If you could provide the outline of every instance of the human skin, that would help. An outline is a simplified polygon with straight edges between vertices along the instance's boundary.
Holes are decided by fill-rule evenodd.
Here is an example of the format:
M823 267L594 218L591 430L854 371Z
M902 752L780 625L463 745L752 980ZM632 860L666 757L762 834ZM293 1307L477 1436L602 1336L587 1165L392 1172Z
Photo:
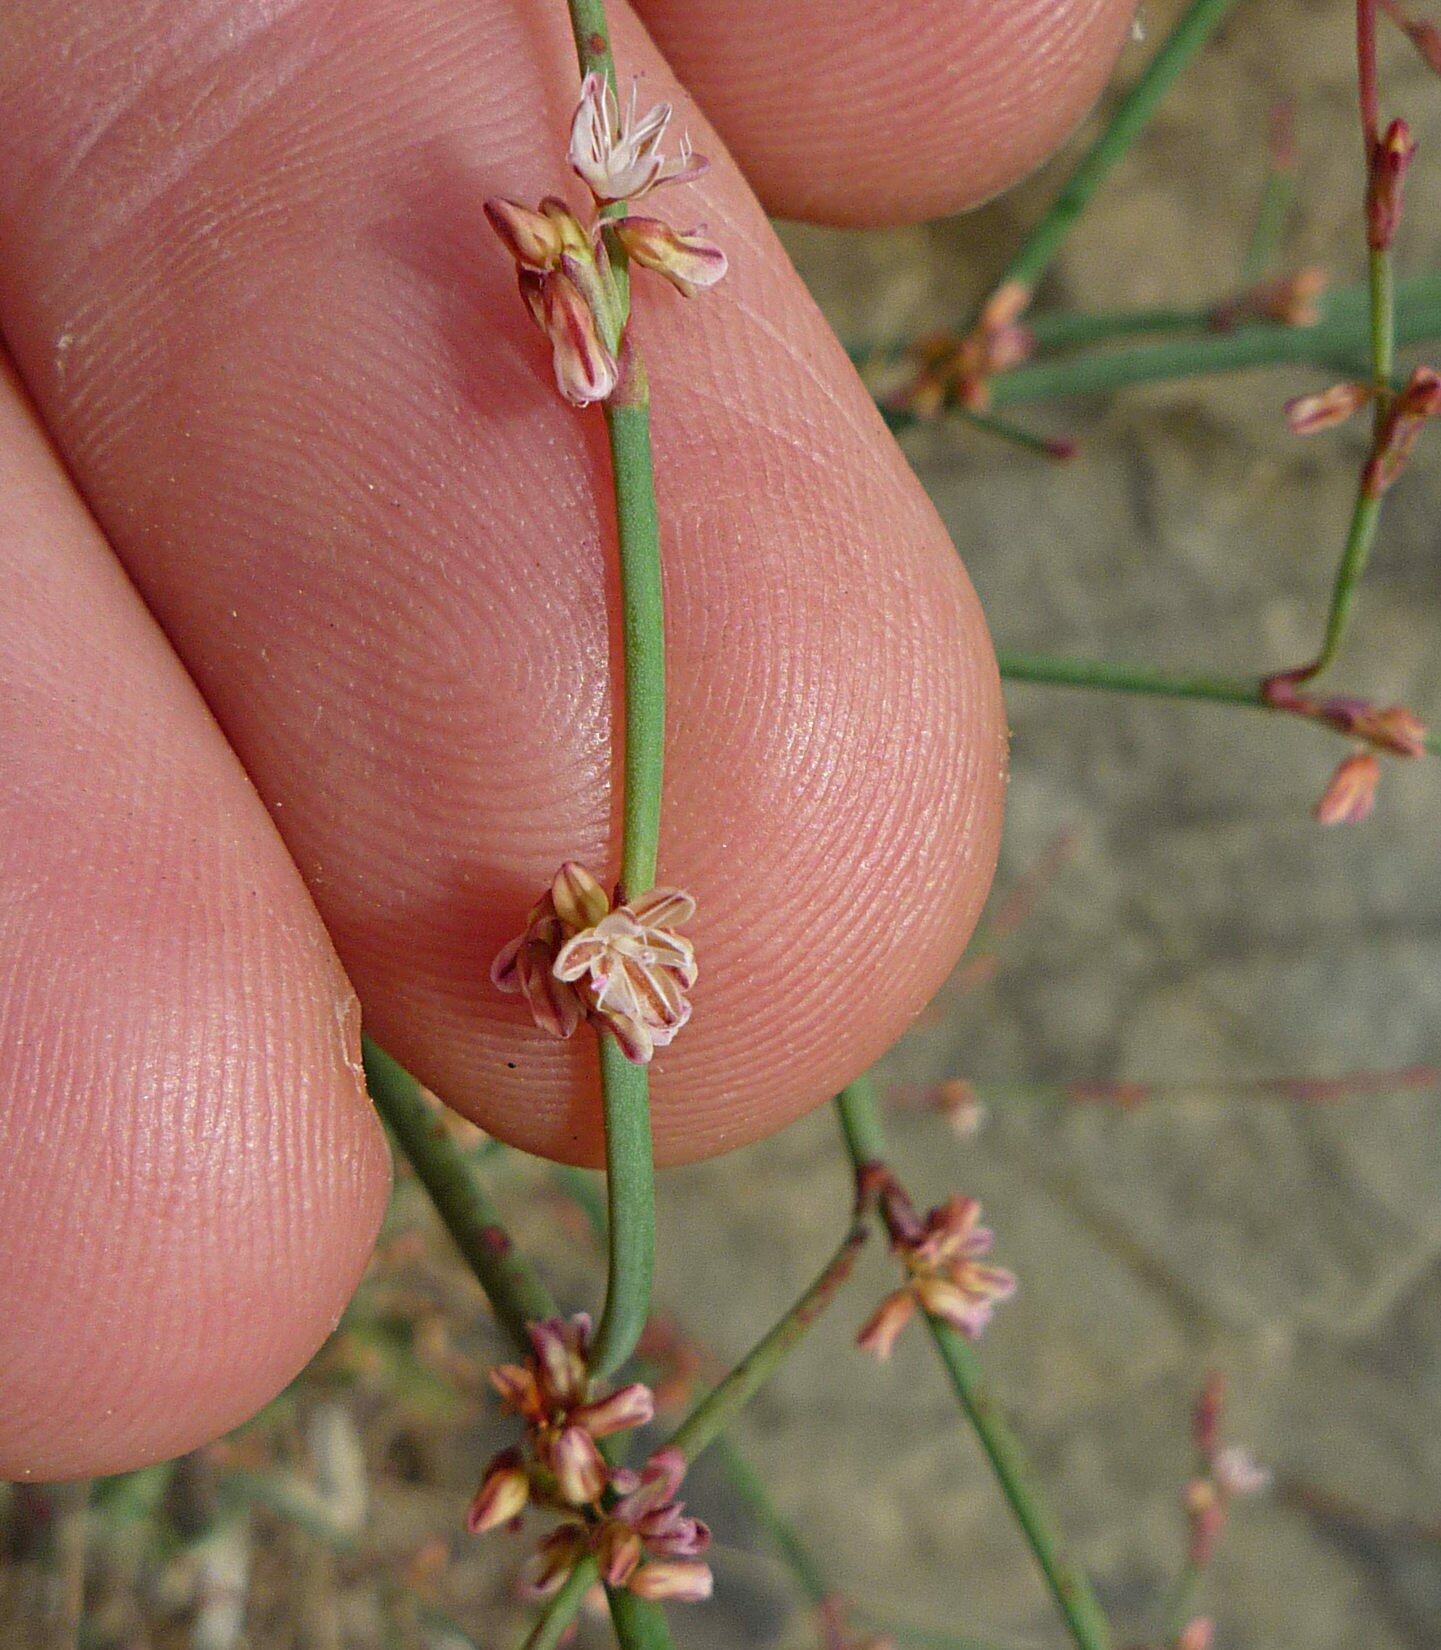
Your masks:
M600 1149L593 1040L551 1044L488 981L488 964L563 858L612 874L616 857L614 550L602 419L563 404L479 204L489 195L580 194L562 159L576 72L560 0L248 0L14 0L0 44L0 326L17 374L0 382L6 602L0 612L0 1475L43 1479L113 1472L190 1448L250 1415L299 1369L334 1323L363 1266L387 1195L387 1157L357 1070L358 1020L458 1109L527 1150L593 1163ZM833 221L880 221L961 207L1035 163L1098 91L1130 16L1128 0L968 0L960 5L654 3L638 8L673 52L683 91L631 12L612 7L617 59L648 99L670 96L712 171L653 203L683 229L702 221L733 261L725 283L692 303L640 276L634 325L651 371L670 642L668 752L660 875L698 897L696 1019L653 1068L657 1157L684 1162L764 1136L814 1105L894 1041L952 965L975 921L994 865L1004 767L1003 716L985 624L952 546L786 261L722 139L732 140L775 205ZM867 53L816 51L792 126L765 72L851 17Z

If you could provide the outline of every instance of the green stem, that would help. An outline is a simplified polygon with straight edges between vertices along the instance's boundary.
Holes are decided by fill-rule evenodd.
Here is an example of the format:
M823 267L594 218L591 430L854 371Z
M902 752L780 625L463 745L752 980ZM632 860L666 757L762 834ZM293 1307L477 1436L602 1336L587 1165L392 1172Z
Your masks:
M988 1457L999 1484L1036 1559L1077 1650L1110 1650L1110 1628L1084 1572L1067 1557L1054 1523L1031 1476L1022 1447L982 1383L978 1361L972 1345L943 1322L926 1315L933 1340L962 1405ZM853 1084L838 1097L838 1112L853 1167L858 1173L869 1162L885 1160L884 1134L873 1090L866 1084Z
M664 1612L658 1603L644 1599L624 1588L607 1588L607 1595L613 1624L620 1644L628 1650L673 1650L674 1644Z
M853 1226L816 1280L738 1365L703 1398L669 1440L691 1463L731 1422L738 1412L771 1376L828 1305L853 1268L856 1256L867 1235L866 1226Z
M1002 679L1155 697L1180 698L1238 705L1277 714L1294 714L1266 699L1261 680L1200 675L1172 675L1150 667L1116 662L1003 651L998 651L997 658ZM1427 734L1424 747L1429 755L1441 755L1441 736ZM1330 726L1323 721L1313 721L1313 725Z
M410 1163L501 1322L519 1349L531 1350L525 1324L557 1315L558 1309L548 1290L522 1254L517 1251L497 1212L481 1188L466 1154L448 1137L442 1119L423 1097L418 1082L368 1037L363 1039L363 1061L372 1099Z
M746 1507L762 1536L780 1556L811 1604L819 1607L831 1597L832 1591L818 1563L776 1504L765 1482L728 1437L721 1433L713 1440L711 1448L718 1465L733 1490Z
M1333 586L1322 647L1316 657L1307 667L1302 680L1308 680L1328 668L1338 653L1359 589L1359 584L1374 545L1381 511L1381 497L1369 491L1364 484L1358 487L1342 555Z
M1077 450L1074 441L1049 438L1030 431L1021 426L971 409L959 408L957 414L961 421L982 432L1051 460L1064 462L1074 458Z
M607 229L616 313L609 318L607 342L621 361L621 383L604 407L611 454L622 602L624 752L620 897L628 901L651 890L655 881L659 834L665 730L664 626L659 533L650 431L648 379L638 349L622 334L629 309L628 271L623 248ZM595 1375L610 1374L629 1358L649 1311L654 1248L654 1195L647 1072L626 1062L612 1039L602 1032L600 1055L606 1137L609 1255L606 1301L590 1361ZM567 0L581 75L600 72L615 89L616 76L603 0ZM602 220L624 214L624 202L603 208Z
M1109 1625L1086 1579L1061 1550L1060 1541L1041 1502L1023 1450L983 1382L976 1353L969 1342L948 1325L928 1315L928 1327L953 1386L976 1431L1004 1493L1034 1553L1078 1650L1106 1650L1110 1643Z
M1172 84L1231 9L1237 0L1194 0L1130 90L1121 99L1104 130L1080 162L1041 221L1033 229L1006 268L997 286L1018 283L1033 292L1069 231L1109 172L1139 136Z
M1260 281L1279 250L1295 191L1295 180L1293 171L1273 169L1267 173L1252 235L1242 266L1241 283L1244 290Z
M1135 310L1071 311L1047 311L1028 316L1025 324L1037 351L1065 350L1157 333L1206 333L1214 330L1210 309L1155 308Z
M1321 319L1312 327L1294 327L1264 321L1192 338L1083 355L1074 359L1032 361L995 376L989 383L993 410L1034 401L1107 393L1146 382L1169 381L1283 365L1316 365L1353 376L1371 371L1360 366L1371 334L1365 288L1339 290L1321 303ZM1399 283L1394 339L1397 346L1424 343L1441 338L1441 277ZM915 421L909 417L894 417L898 426Z
M872 1079L863 1075L837 1094L835 1103L851 1161L858 1172L865 1164L884 1162L886 1155L886 1141L880 1115L880 1110Z
M615 92L617 85L615 68L610 45L609 26L603 0L568 0L570 19L581 77L593 72L603 75Z
M555 1650L580 1608L586 1592L599 1576L599 1566L593 1555L587 1555L579 1560L523 1641L521 1650Z
M1376 395L1375 421L1379 426L1390 395L1396 340L1396 298L1393 260L1389 249L1372 249L1370 253L1368 286L1373 369L1373 385Z
M1168 1645L1173 1644L1197 1612L1197 1605L1205 1572L1189 1560L1180 1573L1167 1599L1163 1615L1163 1641Z
M608 1376L622 1365L634 1349L649 1311L654 1257L654 1181L646 1067L628 1062L609 1033L600 1035L600 1052L605 1131L609 1269L605 1307L590 1355L591 1373L598 1378Z
M634 398L607 403L606 414L612 458L620 560L624 656L625 750L621 881L628 900L645 893L654 885L659 835L665 716L664 634L659 529L653 475L648 393L639 361L632 356L619 394Z

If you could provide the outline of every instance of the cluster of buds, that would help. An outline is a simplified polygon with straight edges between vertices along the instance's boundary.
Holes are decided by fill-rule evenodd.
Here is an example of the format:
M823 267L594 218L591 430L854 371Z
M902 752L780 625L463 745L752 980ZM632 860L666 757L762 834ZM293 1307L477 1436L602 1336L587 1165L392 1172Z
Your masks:
M990 402L990 380L999 373L1019 365L1031 356L1034 346L1031 333L1018 322L1031 300L1031 289L1022 282L1004 282L985 303L974 328L962 338L942 333L919 341L913 351L917 368L910 382L891 399L893 404L920 417L934 417L951 404L972 411L984 411Z
M709 164L682 139L677 156L666 156L661 147L673 110L664 102L638 117L636 86L624 111L603 75L587 74L572 126L568 160L604 214L586 225L559 196L546 196L537 210L505 198L485 202L486 216L517 264L520 291L534 320L549 341L558 390L568 401L581 406L610 399L620 381L626 308L612 271L607 235L636 263L660 274L687 298L719 281L728 269L724 251L698 231L680 232L658 219L615 209L667 183L683 183L700 176Z
M1416 366L1405 386L1388 401L1378 419L1362 480L1362 490L1369 498L1380 498L1402 473L1424 425L1441 414L1441 374L1426 366ZM1293 434L1312 435L1344 422L1373 400L1374 386L1358 381L1347 381L1289 400L1285 408L1288 427Z
M902 1261L908 1277L902 1288L888 1295L858 1335L858 1346L885 1361L899 1336L918 1308L972 1340L978 1338L992 1319L995 1304L1014 1295L1018 1281L1012 1273L979 1260L992 1249L993 1233L979 1224L980 1201L955 1194L921 1218L896 1178L881 1165L869 1165L861 1172L861 1198L877 1197L893 1253Z
M1362 822L1372 811L1381 774L1377 751L1412 760L1426 754L1427 727L1413 711L1402 705L1380 707L1368 700L1339 696L1321 698L1301 692L1299 684L1307 679L1307 670L1283 672L1267 679L1261 692L1269 707L1323 722L1339 732L1363 742L1370 748L1353 753L1341 761L1317 804L1313 816L1323 825Z
M1225 1388L1224 1377L1217 1373L1208 1377L1197 1400L1193 1416L1192 1434L1201 1470L1186 1484L1183 1499L1189 1529L1188 1562L1194 1571L1204 1570L1210 1563L1223 1530L1231 1501L1257 1494L1270 1484L1270 1473L1258 1465L1248 1451L1238 1446L1222 1446L1219 1437Z
M694 916L695 900L678 889L660 886L631 902L612 903L597 880L577 861L561 866L550 887L528 914L525 931L505 946L492 964L491 977L498 990L522 994L537 1026L557 1038L569 1038L584 1018L612 1034L627 1059L639 1064L648 1064L656 1047L668 1045L691 1016L690 992L698 975L692 943L674 931Z
M1391 249L1400 220L1404 180L1416 153L1408 122L1396 118L1374 142L1369 158L1366 200L1367 240L1372 251L1386 251Z
M515 1529L529 1504L560 1514L563 1522L543 1539L523 1571L523 1590L537 1599L557 1591L582 1557L595 1556L603 1582L651 1599L697 1600L710 1596L712 1580L708 1566L698 1560L711 1542L708 1528L686 1514L674 1496L686 1471L683 1455L673 1447L657 1451L639 1471L610 1467L599 1449L597 1440L650 1422L655 1406L650 1388L635 1382L602 1397L592 1396L586 1358L591 1320L580 1314L568 1322L555 1318L527 1325L533 1351L522 1365L499 1365L489 1376L507 1408L526 1423L525 1444L501 1452L489 1463L466 1520L472 1534L507 1525Z

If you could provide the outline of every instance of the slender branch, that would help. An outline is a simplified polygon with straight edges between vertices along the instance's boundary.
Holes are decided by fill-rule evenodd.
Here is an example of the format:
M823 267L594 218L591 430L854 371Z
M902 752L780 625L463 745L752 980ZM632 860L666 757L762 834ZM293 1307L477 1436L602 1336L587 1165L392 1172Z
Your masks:
M1194 0L1130 90L1121 99L1104 130L1084 156L1041 221L1034 227L997 282L997 289L1014 284L1033 292L1066 236L1106 176L1136 140L1171 86L1235 4L1235 0Z
M609 439L621 582L623 655L624 749L620 899L634 899L654 886L659 836L665 729L664 625L659 534L650 432L648 379L639 351L624 330L629 311L629 281L625 251L612 231L605 233L616 303L608 343L621 364L621 381L604 407ZM606 1139L609 1261L605 1304L591 1355L592 1372L604 1376L619 1368L631 1354L649 1311L653 1273L654 1193L647 1070L626 1062L610 1035L601 1034L600 1059ZM616 76L603 0L567 0L581 75L602 73L614 91ZM625 203L613 202L601 210L602 221L624 215Z
M927 1314L927 1321L940 1358L989 1459L998 1482L1037 1561L1077 1650L1109 1650L1111 1642L1108 1622L1083 1571L1066 1554L1054 1522L1031 1475L1022 1446L999 1411L981 1379L978 1361L972 1345L947 1325ZM884 1133L873 1089L865 1082L850 1085L838 1098L837 1105L849 1155L858 1178L866 1164L885 1160Z
M599 1579L599 1566L594 1556L587 1554L577 1562L558 1591L550 1600L522 1643L521 1650L555 1650L580 1608L587 1590Z
M688 1461L693 1461L731 1422L738 1412L771 1376L828 1305L853 1268L859 1249L869 1235L866 1226L853 1226L816 1280L739 1364L701 1400L671 1438L670 1444L680 1449Z
M1030 402L1108 393L1138 384L1214 375L1284 365L1316 365L1354 376L1360 371L1369 376L1370 367L1361 368L1370 336L1369 288L1348 288L1322 297L1319 322L1311 327L1296 327L1268 321L1245 325L1228 332L1211 331L1196 337L1086 355L1073 359L1031 361L996 375L988 382L993 410ZM1398 347L1441 340L1441 277L1429 276L1398 283L1395 340ZM898 426L916 421L911 416L894 415Z
M501 1322L517 1346L528 1353L530 1345L524 1324L557 1315L557 1304L526 1258L516 1249L497 1212L480 1185L467 1155L450 1139L440 1115L427 1103L416 1080L368 1037L362 1040L366 1079L374 1103L410 1163Z
M1007 680L1131 694L1141 696L1189 699L1236 705L1279 714L1295 715L1285 705L1266 699L1263 680L1164 673L1151 667L1117 662L1003 651L997 653L1000 675ZM1431 756L1441 756L1441 736L1426 734L1424 749ZM1307 717L1313 725L1331 727L1327 722Z
M1021 1444L1003 1417L983 1381L974 1347L950 1326L928 1315L926 1323L954 1388L981 1441L1003 1491L1043 1571L1053 1595L1080 1650L1104 1650L1110 1643L1109 1625L1084 1575L1069 1562L1041 1501Z
M594 72L605 76L613 91L617 88L615 68L610 45L609 26L603 0L568 0L571 24L581 76Z
M607 1596L612 1619L620 1643L630 1650L673 1650L674 1644L664 1611L658 1603L644 1599L624 1588L607 1587Z
M589 1357L592 1375L603 1378L618 1369L632 1353L649 1312L654 1260L654 1181L646 1067L629 1063L610 1034L601 1035L600 1050L605 1130L608 1253L609 1259L606 1303Z
M730 1486L744 1504L764 1538L779 1555L811 1604L819 1607L831 1597L833 1590L828 1584L819 1564L794 1528L780 1511L762 1477L727 1436L721 1433L712 1442L713 1455Z

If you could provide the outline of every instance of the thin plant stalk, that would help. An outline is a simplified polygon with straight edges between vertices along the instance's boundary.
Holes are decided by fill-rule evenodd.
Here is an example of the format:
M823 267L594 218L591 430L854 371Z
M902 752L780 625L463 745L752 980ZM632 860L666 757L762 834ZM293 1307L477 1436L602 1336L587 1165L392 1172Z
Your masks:
M659 1603L642 1598L625 1588L607 1587L607 1597L613 1624L620 1642L631 1650L675 1650L665 1613Z
M1073 658L1000 650L997 656L1002 679L1152 697L1179 698L1235 705L1277 714L1288 714L1283 707L1265 698L1263 680L1169 673L1147 666L1101 660ZM1428 733L1423 744L1428 755L1441 756L1441 737Z
M468 1155L448 1137L442 1118L424 1097L417 1081L367 1036L362 1045L364 1066L371 1097L430 1198L442 1220L513 1342L525 1353L530 1349L525 1323L558 1315L556 1303L534 1269L513 1243L499 1215L482 1188Z
M620 897L628 901L654 886L658 847L665 729L664 631L659 536L650 434L648 379L638 351L623 330L629 307L629 281L624 250L609 231L607 245L618 301L614 335L606 340L621 362L621 383L604 407L610 447L621 581L623 655L624 747ZM654 1192L647 1070L625 1061L611 1036L601 1034L600 1057L608 1185L608 1273L605 1303L591 1353L591 1368L598 1377L613 1373L630 1357L649 1311L653 1276ZM615 91L616 76L603 0L567 0L581 76L600 73ZM602 209L603 220L624 214L623 202Z
M523 1640L521 1650L555 1650L578 1612L587 1591L599 1578L599 1566L594 1556L587 1554L579 1559Z
M604 1311L588 1358L592 1374L599 1378L612 1374L631 1355L649 1314L654 1255L654 1179L646 1068L627 1061L612 1036L604 1034L599 1042L605 1127L608 1263L608 1283Z
M858 1224L849 1230L834 1255L813 1283L744 1358L698 1403L668 1442L680 1450L690 1463L731 1423L737 1413L771 1377L825 1309L853 1269L859 1250L868 1236L868 1227Z
M1138 138L1171 86L1235 5L1236 0L1194 0L1130 90L1123 96L1103 131L1074 170L1054 202L1007 265L997 285L998 290L1013 284L1033 293L1067 235L1107 175Z
M927 1320L939 1357L990 1462L999 1485L1040 1568L1077 1650L1111 1650L1110 1626L1083 1571L1067 1555L1055 1523L1035 1483L1023 1449L983 1383L975 1348L950 1326L927 1314ZM837 1108L847 1149L858 1178L865 1165L885 1161L885 1139L874 1088L865 1080L851 1085L837 1097Z
M1299 678L1306 681L1331 666L1339 651L1375 541L1382 505L1382 493L1370 485L1370 463L1362 471L1344 546L1333 585L1321 649ZM1397 333L1395 283L1392 253L1389 245L1369 247L1369 303L1373 398L1372 456L1379 453L1391 404ZM1376 11L1374 0L1357 0L1357 55L1361 126L1368 179L1380 138L1376 62Z

